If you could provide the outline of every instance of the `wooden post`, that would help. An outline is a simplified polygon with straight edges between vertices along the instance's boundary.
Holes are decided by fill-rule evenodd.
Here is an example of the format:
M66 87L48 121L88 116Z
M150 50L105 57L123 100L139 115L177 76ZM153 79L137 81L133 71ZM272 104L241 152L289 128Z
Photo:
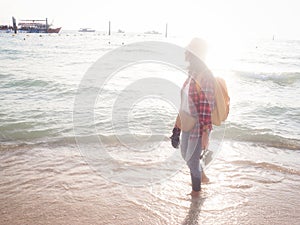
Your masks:
M168 23L166 23L165 34L166 39L168 35Z
M108 35L111 35L111 21L109 21L109 28Z
M17 33L17 29L16 20L13 16L12 18L13 24L13 28L15 35Z
M48 33L48 29L49 27L47 17L45 21L46 21L46 33Z

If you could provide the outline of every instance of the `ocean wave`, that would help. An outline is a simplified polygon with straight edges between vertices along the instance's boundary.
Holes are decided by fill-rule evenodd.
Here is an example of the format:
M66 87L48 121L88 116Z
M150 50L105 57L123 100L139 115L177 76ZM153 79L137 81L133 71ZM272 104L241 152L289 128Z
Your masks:
M13 124L5 128L4 126L0 135L1 142L9 145L22 144L38 144L43 143L53 145L66 145L77 142L88 144L115 145L113 146L128 144L139 145L139 144L163 142L170 140L171 130L170 135L157 133L155 134L133 134L129 133L119 134L96 134L74 135L71 128L64 128L56 126L46 128L48 129L36 128L36 124L21 123L23 124ZM215 128L211 136L212 140L219 141L242 142L250 143L253 145L281 149L296 150L300 150L300 140L281 136L277 134L273 134L271 130L265 129L251 129L244 127L240 127L231 124L224 129L222 128ZM2 132L4 128L6 131Z
M65 137L52 135L56 132L46 130L39 133L43 138L39 137L41 136L34 135L30 132L23 133L16 136L17 139L13 139L11 136L9 139L3 139L3 135L0 146L0 150L11 150L37 147L41 146L45 147L56 147L76 145L80 144L105 146L134 145L142 145L148 143L156 143L161 142L170 141L169 136L161 134L151 135L134 135L129 134L117 135L100 135L102 134L94 135L85 135L69 136L65 135ZM27 134L29 138L24 138ZM24 136L18 136L22 134Z
M60 136L63 137L71 133L73 131L71 126L67 126L62 125L62 121L57 120L55 123L52 118L46 118L45 117L45 113L37 111L32 110L30 119L24 117L24 121L14 121L4 122L0 121L0 142L5 143L36 143L41 141L54 139ZM37 119L41 118L39 117L44 117L45 119L42 121Z
M1 87L6 88L14 88L23 87L28 88L41 87L58 86L56 82L49 80L33 79L27 78L29 79L22 79L16 80L16 79L8 81Z
M143 143L156 142L170 140L168 136L163 134L156 134L148 135L142 134L138 135L126 134L122 134L114 135L116 134L106 135L99 134L95 135L91 135L79 136L70 137L76 139L84 143L100 143L108 145L112 145L128 143Z
M245 142L251 143L255 145L257 145L282 149L296 150L300 150L300 140L291 138L284 137L273 133L271 130L267 129L252 129L245 127L240 127L236 125L232 124L231 125L226 127L225 133L224 135L224 139L232 141ZM218 132L225 132L223 131L215 131Z
M300 82L300 72L254 72L238 71L234 71L234 73L238 76L243 79L249 80L262 81L270 81L275 83L279 85L289 85Z
M111 144L116 145L124 143L135 143L137 144L147 142L169 141L169 136L171 136L171 128L169 134L165 131L161 133L159 129L160 128L151 130L153 132L144 133L142 128L140 132L128 133L126 132L122 133L119 125L117 130L112 130L110 126L104 126L111 123L109 121L101 122L98 126L99 130L94 133L90 133L95 129L92 127L87 127L86 123L81 131L86 133L84 134L74 135L74 131L72 125L72 121L66 117L65 119L48 117L45 112L35 111L31 111L31 118L27 120L25 116L23 121L18 121L12 120L9 122L3 120L0 126L0 141L10 143L26 143L49 142L60 140L59 142L63 144L67 137L73 140L78 139L85 143L95 143L100 141L104 144ZM284 136L284 133L276 133L270 128L258 128L241 125L233 122L220 127L214 127L213 131L211 135L212 140L216 140L220 141L224 140L228 140L232 142L245 142L267 147L294 150L300 150L300 140L295 137L297 136ZM47 118L42 121L37 119L42 117L42 118Z
M10 49L0 49L0 60L13 60L11 61L20 60L26 60L29 55L32 59L33 58L37 56L36 54L38 52L33 52L31 48L25 48L19 49L19 48L15 46Z
M44 97L47 96L50 98L57 97L61 97L66 98L71 95L74 95L76 92L76 88L64 83L59 83L56 81L51 80L33 79L27 78L29 79L15 79L3 81L1 85L0 83L0 87L2 90L4 94L5 92L9 94L14 93L18 90L18 96L22 97L25 93L28 93L33 92L35 97L39 98L40 96L36 94L37 90L40 95L42 92ZM55 94L55 96L52 95Z
M260 168L265 170L269 170L278 172L293 175L300 175L300 171L282 166L271 163L265 162L257 162L246 160L236 160L234 161L230 161L231 164L244 165L246 165ZM277 183L281 182L281 180L277 181L267 180L261 180L258 182L263 183Z
M43 80L35 79L23 79L21 80L12 80L8 82L4 85L3 84L3 88L20 87L44 87L50 85L51 83L52 82Z
M12 77L15 75L12 73L0 73L0 78L5 78Z

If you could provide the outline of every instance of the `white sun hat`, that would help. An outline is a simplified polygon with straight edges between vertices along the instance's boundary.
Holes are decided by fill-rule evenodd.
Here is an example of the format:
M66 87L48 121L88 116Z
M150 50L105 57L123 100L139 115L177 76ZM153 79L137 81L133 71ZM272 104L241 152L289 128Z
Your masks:
M189 51L195 55L196 56L203 61L205 61L206 56L207 52L207 45L206 41L200 38L196 37L191 40L191 41L186 47L185 49L188 51Z

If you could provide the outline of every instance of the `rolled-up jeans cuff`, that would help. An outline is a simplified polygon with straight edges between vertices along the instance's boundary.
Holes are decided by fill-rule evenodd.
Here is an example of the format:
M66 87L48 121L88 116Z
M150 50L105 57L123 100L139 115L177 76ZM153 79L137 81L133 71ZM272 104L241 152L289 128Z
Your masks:
M193 191L200 191L201 189L201 178L195 177L192 175L191 174L192 186Z

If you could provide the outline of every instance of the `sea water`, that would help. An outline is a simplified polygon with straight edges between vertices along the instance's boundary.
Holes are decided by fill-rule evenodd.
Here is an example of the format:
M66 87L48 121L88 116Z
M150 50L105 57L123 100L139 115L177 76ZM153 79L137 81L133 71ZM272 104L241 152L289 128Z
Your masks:
M111 51L127 45L145 41L160 41L185 46L189 38L173 37L165 38L159 35L129 34L116 34L109 36L103 33L79 34L75 32L65 32L58 35L22 34L1 34L0 39L0 181L0 224L7 224L80 224L84 223L113 224L297 224L300 218L298 190L300 186L300 101L300 40L253 40L227 45L221 42L212 42L207 64L215 76L221 76L226 80L231 100L230 114L223 127L215 127L211 138L218 141L221 151L206 172L212 182L202 186L202 197L193 201L187 194L191 191L189 171L180 156L180 151L171 147L169 139L177 112L181 86L187 74L175 67L157 62L142 62L130 64L107 77L100 90L92 84L88 89L93 93L97 93L93 110L94 120L86 124L83 116L80 133L74 127L74 109L79 87L89 68L99 59ZM173 83L166 93L160 82L162 78L166 85ZM140 54L139 49L133 54Z

